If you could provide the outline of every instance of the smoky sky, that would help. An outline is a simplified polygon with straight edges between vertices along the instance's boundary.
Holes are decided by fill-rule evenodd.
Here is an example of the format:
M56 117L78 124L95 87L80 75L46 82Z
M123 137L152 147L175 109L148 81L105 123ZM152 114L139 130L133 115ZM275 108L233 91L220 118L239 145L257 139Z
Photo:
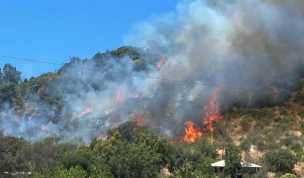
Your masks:
M288 81L298 78L297 68L302 65L304 56L304 36L303 5L302 1L240 0L230 0L226 1L214 0L187 0L177 3L176 10L135 25L131 32L124 37L125 44L140 47L146 47L147 52L156 46L160 46L164 50L160 53L165 56L165 63L159 68L155 66L157 62L147 57L147 66L145 71L137 72L132 71L135 63L127 56L119 60L110 57L105 60L105 67L97 68L93 61L85 63L76 63L71 67L65 69L62 75L47 87L46 92L60 98L63 104L63 108L59 115L59 121L53 123L47 119L49 115L55 115L56 106L50 106L38 104L35 94L25 102L29 113L19 116L12 110L3 110L2 115L2 128L7 133L16 136L22 136L31 141L35 141L50 136L59 136L64 141L70 140L82 143L88 143L92 137L105 135L108 128L112 128L117 119L117 124L133 119L136 114L145 117L145 124L154 128L159 132L169 136L174 136L182 134L185 127L184 123L188 121L194 121L198 127L202 127L205 115L203 109L216 87L194 84L199 83L269 91L271 81L276 80ZM222 88L219 97L221 108L230 106L235 95L241 100L244 105L248 104L253 94L237 90L231 90ZM97 70L86 70L80 68L88 68ZM154 78L161 78L169 80L159 80ZM88 108L89 112L82 115ZM186 81L184 83L174 81Z

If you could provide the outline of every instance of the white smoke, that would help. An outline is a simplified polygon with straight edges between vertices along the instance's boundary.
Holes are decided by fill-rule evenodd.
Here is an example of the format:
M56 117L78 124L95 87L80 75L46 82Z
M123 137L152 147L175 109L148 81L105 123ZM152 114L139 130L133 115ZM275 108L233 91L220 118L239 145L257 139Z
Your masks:
M166 52L166 62L159 68L155 67L157 62L147 57L146 71L136 72L132 71L134 63L128 56L118 60L110 57L104 61L106 67L97 68L93 61L85 63L76 63L71 67L66 68L60 78L48 86L47 92L51 92L56 88L56 94L61 100L64 105L57 122L49 121L47 117L55 114L56 106L39 105L32 100L27 102L28 106L37 108L37 115L31 119L25 115L16 121L17 114L11 113L3 114L1 128L11 135L22 136L32 141L38 140L48 136L58 136L65 140L74 140L85 144L94 136L104 135L107 129L113 127L116 117L118 124L134 118L136 114L146 117L146 124L159 129L160 132L172 135L180 134L186 121L195 120L197 124L202 124L204 118L203 107L216 87L194 84L192 83L203 83L213 85L223 85L238 88L247 88L259 90L269 90L268 82L277 79L288 80L296 75L295 71L303 62L304 50L304 24L302 10L296 1L281 1L277 3L259 0L231 0L227 1L213 0L186 0L177 4L176 11L160 16L151 21L137 24L130 34L126 35L125 44L146 47L146 51L154 51L156 46L161 46ZM234 94L242 91L226 89ZM226 99L222 103L228 105L230 101ZM87 68L94 70L80 69Z

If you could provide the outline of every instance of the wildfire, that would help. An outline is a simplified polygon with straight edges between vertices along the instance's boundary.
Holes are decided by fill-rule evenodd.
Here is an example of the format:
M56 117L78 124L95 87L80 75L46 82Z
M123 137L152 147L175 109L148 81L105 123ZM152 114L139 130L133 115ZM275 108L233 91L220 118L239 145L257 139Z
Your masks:
M160 67L164 64L165 60L164 58L161 58L159 62L157 64L158 69Z
M117 91L114 99L114 102L117 103L124 101L126 97L125 94L119 91Z
M84 115L93 111L93 109L91 108L89 108L85 110L80 113L78 117L82 117Z
M218 99L219 91L219 89L217 89L213 94L210 99L208 103L208 104L205 105L203 109L204 109L205 115L204 124L206 125L206 129L209 130L213 131L213 126L212 128L213 121L218 121L223 118L220 115L219 108L220 104L217 99Z
M138 114L136 114L134 119L135 123L136 121L138 125L143 126L145 125L145 118L143 117L139 118L141 117L138 117Z
M133 120L138 124L136 125L144 126L145 124L145 118L143 117L139 118L141 117L138 117L138 114L136 114L134 119ZM134 127L133 131L136 131L137 127Z
M185 125L189 128L185 128L185 132L184 141L190 142L194 142L196 138L198 138L202 136L202 132L199 132L201 131L195 129L194 127L194 123L191 121L186 122Z
M170 143L175 144L177 144L179 142L172 140L171 139Z
M102 135L102 134L97 138L99 139L103 139L103 140L107 139L108 135L107 134L104 138Z

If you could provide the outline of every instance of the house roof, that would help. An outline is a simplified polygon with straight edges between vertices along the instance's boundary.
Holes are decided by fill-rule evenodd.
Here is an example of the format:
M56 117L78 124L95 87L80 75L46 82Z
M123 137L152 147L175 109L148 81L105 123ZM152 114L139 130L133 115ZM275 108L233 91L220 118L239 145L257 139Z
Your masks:
M249 167L256 168L260 168L263 167L256 164L245 162L240 162L242 167ZM222 160L211 164L212 167L225 167L225 160Z

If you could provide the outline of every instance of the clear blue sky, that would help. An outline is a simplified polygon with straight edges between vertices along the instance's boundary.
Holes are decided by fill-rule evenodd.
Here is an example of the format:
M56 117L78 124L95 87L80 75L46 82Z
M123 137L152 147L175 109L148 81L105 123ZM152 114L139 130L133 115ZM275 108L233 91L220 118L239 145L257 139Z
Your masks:
M83 58L90 58L98 51L103 52L107 49L111 50L119 47L123 45L123 36L130 31L135 23L144 21L152 15L160 14L175 10L177 0L75 0L0 0L0 55L4 55L22 58L58 63L68 62L70 56L77 56ZM0 67L2 68L5 63L10 63L17 67L23 74L22 76L29 78L50 71L52 72L59 67L44 64L25 62L12 59L0 58Z

